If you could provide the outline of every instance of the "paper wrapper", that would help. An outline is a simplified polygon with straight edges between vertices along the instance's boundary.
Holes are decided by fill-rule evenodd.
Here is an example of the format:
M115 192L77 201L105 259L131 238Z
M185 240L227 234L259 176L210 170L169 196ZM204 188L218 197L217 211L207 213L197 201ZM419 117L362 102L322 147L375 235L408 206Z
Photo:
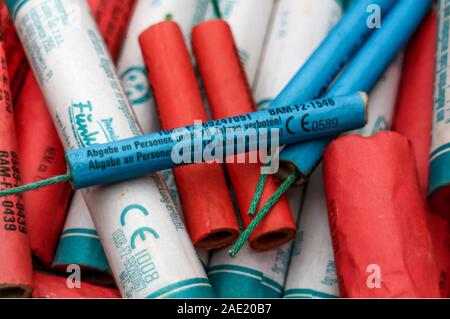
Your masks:
M320 47L284 90L270 106L273 107L291 99L298 101L310 94L322 94L329 84L332 84L326 95L335 96L361 90L367 92L371 91L377 81L383 74L410 38L431 7L431 1L423 1L399 2L385 17L383 26L376 31L364 42L364 39L373 28L368 28L366 12L369 7L375 7L386 13L389 7L398 2L392 1L379 1L375 4L363 0L353 2L353 4ZM301 183L315 169L322 159L324 151L333 138L328 138L305 143L286 146L280 155L281 167L278 174L279 178L286 178L295 171L301 176L297 182ZM336 76L335 72L343 68L353 52L360 46L359 53L354 56L334 83L328 82ZM316 91L320 86L322 90ZM391 50L386 50L387 46Z
M264 56L261 60L260 67L260 73L255 92L261 107L266 105L262 100L271 100L280 92L283 87L325 36L340 14L340 9L333 0L327 6L315 6L316 0L300 1L281 0L275 8L273 14L273 25L269 33ZM231 258L226 251L220 251L213 253L208 272L209 278L217 296L224 297L245 297L254 298L258 296L268 298L277 298L281 297L287 272L288 259L293 243L289 243L276 250L260 253L253 252L247 243L236 258ZM297 188L289 191L287 195L292 212L299 212L302 198L302 190ZM235 28L232 19L228 19L239 46L239 34L253 34L253 28L244 28L245 22L240 23ZM304 27L314 24L315 34L307 33L316 40L308 42L311 46L306 45L301 33L308 29L298 27L298 23L305 21L309 22ZM309 15L303 9L308 6L317 8ZM247 67L247 74L251 75L251 70ZM243 20L250 19L246 16L241 16ZM319 29L318 25L328 27ZM330 254L332 255L331 242L330 244ZM254 274L259 274L255 279ZM242 283L248 281L248 285ZM324 31L319 34L318 30Z
M403 135L409 139L413 145L418 171L420 183L423 193L426 194L428 189L429 169L429 157L431 140L430 136L432 128L433 108L433 90L435 63L435 55L437 32L437 25L436 14L433 13L428 16L415 36L410 42L406 51L403 73L400 86L397 104L397 108L394 119L393 130Z
M133 137L142 133L114 70L114 66L85 1L75 0L68 3L57 0L35 0L21 5L17 11L17 2L11 2L10 11L16 12L15 23L23 43L30 44L28 54L31 58L38 52L42 53L40 60L32 59L32 66L37 77L58 131L66 150ZM83 194L106 253L117 284L123 296L130 298L211 297L212 290L187 234L172 202L166 187L159 175L152 175L121 183L84 190ZM44 50L44 41L37 36L37 29L42 27L46 34L53 34L43 16L39 22L30 18L32 12L41 13L45 9L46 17L53 20L52 27L59 30L58 37L64 40L49 53ZM60 63L68 58L72 63ZM70 89L65 85L70 82Z
M59 299L104 299L121 298L119 290L107 288L97 286L83 282L80 283L80 288L68 288L68 278L61 277L49 274L46 274L38 272L34 272L33 277L34 290L32 296L34 298Z
M53 268L65 271L68 266L74 264L79 265L83 270L91 272L98 272L97 276L105 276L110 272L110 268L97 232L81 192L77 190L73 197L63 231L60 238L53 264Z
M182 208L178 192L174 175L171 170L164 170L161 174L167 186L169 192L178 212L180 212L179 217L184 221L184 214L182 214ZM206 250L197 248L196 251L199 258L202 264L205 269L209 263L210 257L210 252Z
M418 32L409 44L406 51L404 67L394 123L394 130L406 137L410 140L413 146L422 193L426 196L428 190L429 170L430 135L432 129L433 107L433 87L435 64L434 54L435 55L437 32L437 21L436 13L432 12L425 21ZM439 271L440 284L442 297L449 297L450 293L450 247L448 222L443 218L431 213L428 216L434 250Z
M299 227L295 242L291 256L288 273L283 295L284 298L335 298L339 296L339 292L338 281L334 259L328 220L326 202L323 187L323 178L321 166L312 175L304 195L304 201L300 212Z
M265 52L261 61L259 75L256 84L255 92L259 107L265 107L274 99L320 43L340 17L342 10L336 1L332 0L319 1L305 0L298 1L280 0L274 10L273 25L268 36ZM251 253L248 248L239 253L240 261L243 267L257 270L264 273L264 267L271 268L270 260L274 257L275 252L269 252L262 254ZM280 267L273 268L281 271L282 276L275 280L284 290L283 283L288 271ZM300 199L302 191L294 188L288 195L290 202L293 197ZM303 276L305 269L291 266L291 272ZM310 258L316 257L317 246L311 248L311 256L306 252ZM215 284L214 276L210 275L213 287L217 291L218 289ZM327 247L333 263L331 242ZM295 284L295 280L292 278L287 280L286 285ZM310 271L306 270L305 281L311 278ZM272 296L281 297L280 293L273 290ZM299 211L299 204L294 209L291 204L292 211ZM229 264L234 265L234 259L229 258ZM228 285L227 281L223 280L224 290ZM326 223L325 225L326 233L329 233ZM266 270L266 275L272 272ZM300 227L304 224L300 222ZM312 28L315 32L311 33ZM252 32L247 30L248 34Z
M299 223L299 227L293 252L291 259L289 272L284 293L284 298L333 298L339 296L338 282L336 272L330 235L323 181L322 165L315 170L311 177L307 189ZM369 120L365 127L353 132L365 136L369 136L381 130L385 130L391 127L393 113L395 109L397 93L401 75L403 56L399 55L379 81L370 95Z
M288 83L298 70L309 58L341 16L342 12L339 1L333 0L280 0L276 7L273 19L273 25L270 31L264 54L261 60L259 75L255 83L255 96L258 107L267 107ZM245 30L251 35L251 30ZM236 33L233 28L233 32L236 38Z
M291 251L293 242L281 246L277 249L265 252L256 252L251 249L247 242L236 257L230 257L227 249L215 251L212 255L208 269L208 276L215 293L218 298L281 298L285 281ZM295 212L299 212L302 199L302 190L297 188L288 191L287 196L291 210Z
M250 83L252 85L256 77L260 60L262 54L267 32L268 32L275 1L273 0L220 0L219 5L222 15L222 19L226 21L230 26L237 45L239 55L244 66ZM205 20L216 19L211 1L209 1L208 9L206 15Z
M195 27L192 36L193 48L214 118L218 119L235 116L252 112L256 107L241 63L239 58L230 28L227 23L221 20L211 20ZM275 206L271 212L254 231L250 238L250 246L254 249L261 251L273 249L286 243L294 237L296 229L294 219L290 211L286 197L282 197ZM248 226L252 218L247 214L261 173L261 165L257 163L249 164L226 164L239 207L244 226ZM270 197L278 188L273 177L269 176L258 210L265 204Z
M67 170L64 157L64 150L47 109L46 101L33 74L29 73L16 105L16 122L18 129L19 150L24 183L29 183L64 174ZM46 266L50 266L53 260L57 243L63 227L71 192L70 183L55 185L24 194L24 200L28 205L28 225L32 250L33 254ZM109 269L108 265L104 266L106 259L102 251L100 241L90 236L95 230L87 210L80 209L87 206L83 203L78 203L82 196L77 196L72 213L76 212L78 216L72 216L66 226L64 233L71 233L70 240L63 239L54 265L60 266L73 263L82 260L79 264L91 269L98 269L102 271ZM129 17L135 1L100 1L91 0L89 2L93 14L96 18L101 32L113 57L118 54L118 44L122 43ZM91 259L92 254L99 254L97 259ZM87 228L79 226L91 225ZM74 234L79 234L78 240Z
M34 75L30 72L17 101L15 108L15 116L23 183L27 184L67 173L67 168L64 157L64 150L48 111L46 103ZM63 183L24 193L23 197L27 208L27 220L32 252L39 262L48 267L52 264L57 244L65 219L68 205L72 191L70 183Z
M147 80L145 64L142 55L138 40L139 35L146 29L152 25L165 20L167 16L179 24L186 39L190 39L190 34L193 26L203 20L208 2L208 0L168 0L157 2L142 1L138 0L136 5L125 40L118 62L118 72L127 95L132 105L138 121L144 133L152 132L158 130L160 126L150 87ZM179 202L178 192L172 171L169 170L161 172L179 212L181 217L183 217L181 204ZM197 250L203 264L207 266L210 254L205 251Z
M135 4L137 0L87 0L93 15L105 40L107 46L113 60L116 60L121 49Z
M94 272L98 271L103 280L107 279L106 274L110 269L99 238L86 205L81 194L76 194L72 202L59 244L53 265L56 268L64 268L71 264L77 264L82 266L86 270ZM113 59L117 58L122 45L135 3L135 0L128 0L124 1L118 0L109 1L101 0L89 0L88 3L102 35Z
M446 1L438 1L438 28L436 58L435 89L434 100L434 107L432 125L432 136L430 162L429 191L429 202L433 211L450 220L450 120L450 106L448 94L449 94L449 73L450 63L448 59L450 40L448 36L450 25L450 16L447 14L450 9L450 3Z
M412 146L406 138L391 132L383 132L368 138L352 135L338 139L329 146L324 157L324 167L325 187L333 246L342 297L381 297L385 298L394 297L440 297L437 272L427 221L426 204L420 190Z
M30 249L25 216L26 213L22 197L18 196L9 196L0 198L1 215L0 222L0 264L0 297L27 297L31 294L32 286L32 266ZM3 190L16 187L21 184L21 180L16 135L16 130L14 121L13 106L10 93L5 49L2 34L0 34L0 145L0 189Z
M30 68L24 51L10 17L4 0L0 0L0 24L3 31L6 54L6 58L8 62L8 73L10 81L10 85L13 101L15 101L21 89L23 83Z
M394 115L397 103L397 99L403 66L404 55L402 51L386 70L372 90L369 95L368 120L367 124L363 128L345 133L343 134L359 134L363 136L370 136L380 131L391 129Z
M186 39L190 39L190 34L193 26L203 20L208 2L208 0L175 0L153 1L138 0L130 24L117 65L119 75L126 93L133 107L135 113L140 125L145 133L156 131L159 129L159 121L152 94L147 78L147 73L138 40L139 35L145 30L152 25L165 20L168 17L179 24Z

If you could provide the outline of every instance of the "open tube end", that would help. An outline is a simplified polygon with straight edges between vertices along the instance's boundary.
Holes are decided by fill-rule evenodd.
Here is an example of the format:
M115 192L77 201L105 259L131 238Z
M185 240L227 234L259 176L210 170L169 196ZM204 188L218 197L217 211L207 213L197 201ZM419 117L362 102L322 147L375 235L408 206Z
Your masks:
M359 93L365 105L365 122L367 123L369 119L369 97L367 93L362 91L359 92Z
M275 175L279 180L283 181L290 177L290 176L296 172L298 177L295 183L294 182L294 186L301 186L305 184L307 179L307 177L302 174L292 162L286 161L280 161L280 166L279 170Z
M231 245L239 236L239 232L234 229L222 229L211 233L207 235L200 240L195 243L195 247L201 249L210 250L224 248Z
M32 287L28 286L20 285L12 285L7 284L3 285L0 285L0 298L27 298L31 297L32 291Z
M272 250L278 248L283 245L289 242L294 238L296 234L295 230L291 229L282 229L277 231L265 234L262 235L251 241L250 244L251 248L257 251L262 252Z

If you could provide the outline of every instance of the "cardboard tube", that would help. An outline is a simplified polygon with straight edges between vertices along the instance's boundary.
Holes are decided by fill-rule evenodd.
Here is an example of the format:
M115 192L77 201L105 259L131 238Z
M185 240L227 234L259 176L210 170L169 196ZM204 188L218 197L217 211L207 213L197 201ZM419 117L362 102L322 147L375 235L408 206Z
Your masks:
M47 12L41 19L46 22L45 17L56 16L55 21L64 42L52 49L51 54L43 53L39 61L32 59L32 67L46 98L48 106L66 150L85 147L138 136L142 133L115 72L115 68L85 1L74 0L69 3L61 0L35 0L28 2L12 1L8 3L22 42L33 45L25 45L28 54L31 58L37 51L44 52L44 41L36 35L39 27L50 33L48 23L38 23L30 18L35 12ZM109 261L116 282L123 296L129 298L204 298L212 296L212 290L185 229L170 198L166 186L159 175L155 174L124 182L85 190L83 194ZM68 59L72 62L60 64ZM69 13L61 16L61 11ZM43 66L46 70L44 77Z
M64 150L50 116L45 99L33 74L29 72L16 106L16 124L18 128L18 138L20 158L24 183L29 183L63 174L67 171L64 155ZM47 267L51 266L54 259L57 243L63 227L71 194L71 187L69 183L49 186L37 191L28 192L23 195L25 203L29 203L27 217L31 246L33 254L41 264ZM80 209L87 206L83 203L76 203L82 197L77 195L77 200L72 203L74 207L69 213L76 211L77 216L71 216L65 227L63 235L71 234L70 240L64 239L56 257L55 265L61 267L78 261L87 268L105 271L109 269L98 238L81 236L84 230L95 231L87 209ZM91 11L96 18L101 32L112 55L117 56L119 47L125 34L127 23L135 1L114 1L90 0ZM96 259L87 258L94 254L98 254ZM79 241L74 234L80 234ZM91 243L86 247L87 242Z
M423 194L427 196L429 175L429 154L430 150L433 112L433 97L436 41L437 35L437 18L436 13L432 12L423 23L416 35L410 42L406 51L404 67L394 123L394 130L408 138L411 142L414 150L421 189ZM439 271L439 278L442 297L447 298L450 294L450 248L448 239L449 233L448 221L430 211L428 215L429 223L435 256Z
M110 269L97 232L94 225L85 202L80 194L76 193L70 207L53 264L53 268L64 269L71 264L77 264L82 266L86 270L93 272L98 272L97 276L101 276L108 283ZM120 0L107 1L103 0L89 0L88 4L108 48L112 58L116 60L125 37L127 28L130 21L135 3L135 1L131 0L122 1Z
M16 117L17 134L23 183L27 184L55 176L61 175L67 172L67 168L64 157L64 151L51 118L48 112L46 103L34 75L30 72L20 94L15 107ZM56 247L65 219L68 205L72 191L69 182L50 186L39 190L24 193L23 197L27 210L27 220L32 253L42 265L49 267L53 261Z
M184 221L184 216L182 207L180 199L178 192L174 175L172 170L167 170L160 172L167 186L169 192L176 208L179 213L180 218ZM196 252L202 264L205 269L209 263L210 257L210 252L206 250L196 248Z
M335 259L339 277L341 297L361 298L405 298L435 298L440 296L437 271L427 221L426 203L420 191L413 151L411 145L407 139L396 133L390 132L382 132L367 138L356 135L351 135L338 139L329 146L324 156L324 169L325 187Z
M426 194L428 190L429 168L429 156L431 144L430 134L432 129L434 77L437 30L437 20L436 13L434 12L429 15L407 47L403 71L397 104L397 108L394 119L393 130L403 135L409 139L413 145L418 171L420 183L423 193Z
M254 81L256 98L260 102L258 106L262 107L274 99L289 81L296 71L307 59L337 21L343 11L335 0L280 0L274 9L272 26L267 35L267 41L261 62L258 79ZM208 275L214 290L218 297L278 298L282 296L288 269L290 251L294 243L289 243L276 250L264 252L254 252L247 243L235 258L230 257L225 250L213 253L208 270ZM225 18L230 24L237 41L238 47L252 47L239 39L240 35L244 39L253 35L256 31L247 27L246 20L258 19L249 12L245 15L239 14L239 20L233 17L239 13L238 9L246 7L245 1L239 1L243 4L235 8L232 1L225 1L228 5L224 7L221 1L221 8L227 8L232 7L230 17L225 13ZM304 200L301 187L289 190L287 196L291 210L297 217L300 212L300 203ZM311 278L310 273L307 269L307 276L303 273L304 267L297 272L307 279ZM316 246L311 248L310 258L316 256L317 251ZM329 253L333 262L331 243L329 238ZM255 273L260 274L259 280L251 276ZM324 228L330 237L327 223ZM310 233L314 233L318 230L314 228ZM326 207L323 212L326 219ZM249 58L256 55L250 53ZM241 283L250 281L248 285ZM249 75L250 70L246 68ZM315 32L311 33L312 28Z
M137 0L136 4L119 58L117 64L118 72L123 86L135 113L138 121L145 134L159 130L160 126L159 119L154 102L150 86L147 79L146 69L139 44L138 39L139 35L149 27L164 20L169 17L180 25L185 39L189 39L192 27L203 20L209 0L171 0L157 1ZM179 200L178 192L172 170L162 171L162 174L172 197L176 205L181 218L183 218L183 210ZM207 266L209 254L207 252L197 250L203 264Z
M319 166L312 175L308 184L298 226L299 227L292 255L284 293L284 298L335 298L340 295L331 239L327 214L326 200L324 192L322 166ZM370 94L369 121L365 127L353 132L365 136L369 136L381 130L388 130L391 126L402 68L403 55L401 55L394 61L377 84Z
M298 101L305 97L305 93L314 91L316 81L320 78L326 82L332 79L327 72L333 69L333 64L339 61L339 57L348 49L353 40L357 40L356 43L361 44L361 35L357 36L359 31L364 30L368 31L375 30L346 67L325 95L343 94L360 90L367 92L371 90L416 30L431 8L432 1L415 0L389 1L372 1L369 5L362 0L353 2L339 24L334 29L302 69L271 105L273 108L279 103L286 102L293 98ZM286 178L296 171L300 177L298 182L302 182L313 171L320 161L326 148L334 138L330 138L296 145L291 145L284 148L280 155L281 167L279 177ZM366 15L369 7L373 6L384 11L383 6L391 6L396 4L386 16L384 12L383 26L376 29L369 26ZM343 60L336 65L339 69L345 65ZM317 74L308 73L316 69ZM303 82L306 86L299 86Z
M115 61L120 53L130 20L136 1L137 0L88 0L88 3L92 11L94 17L104 38L112 58Z
M318 47L342 15L343 11L338 1L334 0L280 0L275 11L272 27L268 36L267 44L261 61L259 74L255 82L255 96L258 107L268 107L272 102L309 58ZM247 31L250 35L253 32Z
M13 101L16 101L29 70L29 64L22 46L18 37L14 26L8 13L8 9L5 4L5 0L0 0L0 22L4 35L4 40L6 53L6 57L8 62L8 76L9 74L11 92Z
M20 196L10 196L0 198L0 260L1 264L0 269L0 297L27 297L31 294L32 286L32 267L31 256L25 214L26 213L22 197ZM0 187L2 190L12 188L21 184L21 176L20 171L16 135L16 130L14 122L14 112L9 84L5 49L2 34L0 34L0 78L2 79L0 83Z
M173 21L177 22L180 26L186 39L190 39L190 33L194 25L203 20L208 0L171 0L157 1L137 0L136 7L132 16L130 24L117 65L118 73L126 93L129 99L140 125L145 133L153 132L158 130L160 125L151 90L147 79L145 66L138 40L139 35L149 27L164 20L169 16Z
M222 15L222 19L226 21L230 26L237 45L238 52L250 83L252 85L256 77L261 56L263 52L263 48L267 33L269 29L275 0L218 0ZM206 13L205 20L216 19L211 0L209 2L208 8Z
M84 200L81 192L77 191L74 195L69 208L62 233L59 231L60 238L52 267L58 270L65 271L69 265L75 264L80 266L84 270L95 274L99 277L103 277L102 280L106 280L110 272L110 268L97 231L91 217L87 206Z
M363 136L370 136L380 131L387 130L391 130L397 103L397 99L400 83L403 67L404 56L403 52L400 52L395 59L380 78L369 94L368 121L364 127L359 129L344 133L344 135L353 134L359 134Z
M450 41L447 36L450 28L449 24L450 18L447 13L450 8L450 4L446 1L438 1L438 25L436 57L435 88L432 127L432 137L430 155L430 165L429 188L428 194L430 206L433 211L450 220L450 171L448 168L450 164L450 109L448 101L448 72L450 65L448 60L449 46Z
M74 189L82 189L124 181L168 169L199 163L218 162L222 163L228 161L231 157L259 150L268 137L268 133L276 132L277 140L269 143L284 145L336 134L361 127L367 122L367 94L359 92L351 95L308 101L303 104L255 112L239 116L205 122L201 126L195 125L173 129L101 144L95 144L67 151L66 158L71 177L71 183ZM306 129L308 124L297 125L306 118L311 122L311 129ZM323 127L319 129L319 123L323 123Z
M176 23L167 21L155 25L146 30L140 37L140 42L145 62L149 72L149 77L163 129L167 130L192 124L196 121L206 122L208 119L189 54L180 29ZM184 218L188 231L195 246L204 249L215 249L229 246L239 236L239 228L221 164L206 164L191 165L174 169L179 195L183 206Z
M321 165L312 175L304 194L304 199L300 213L298 224L299 229L293 247L288 270L286 282L283 293L283 298L335 298L339 297L338 279L334 259L328 220L326 202L323 187L323 178Z
M214 118L218 119L247 113L255 110L255 106L250 88L238 55L230 28L227 23L221 20L211 20L195 27L192 36L193 48ZM282 197L267 217L257 228L250 238L250 245L254 250L264 251L276 248L290 241L295 235L296 229L294 219L290 211L286 197ZM227 168L236 196L243 222L246 227L251 222L251 218L247 213L258 182L261 170L261 165L257 163L253 164L227 164ZM260 203L260 209L278 188L273 177L270 175Z
M32 296L34 298L59 299L114 299L121 298L120 293L117 289L106 288L97 286L84 282L80 282L79 288L68 288L68 278L39 272L34 272L33 277L33 282L34 288Z

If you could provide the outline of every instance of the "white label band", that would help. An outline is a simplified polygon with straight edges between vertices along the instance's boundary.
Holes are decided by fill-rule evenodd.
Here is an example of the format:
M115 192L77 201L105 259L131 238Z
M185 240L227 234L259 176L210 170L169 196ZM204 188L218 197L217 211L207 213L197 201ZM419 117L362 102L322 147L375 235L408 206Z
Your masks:
M142 134L116 74L115 69L97 27L90 14L89 8L84 0L74 0L69 3L62 0L35 0L25 2L16 13L15 23L56 125L66 150L123 139ZM125 297L211 297L211 290L203 269L165 186L159 175L153 175L127 182L86 190L83 194L101 240L118 286Z

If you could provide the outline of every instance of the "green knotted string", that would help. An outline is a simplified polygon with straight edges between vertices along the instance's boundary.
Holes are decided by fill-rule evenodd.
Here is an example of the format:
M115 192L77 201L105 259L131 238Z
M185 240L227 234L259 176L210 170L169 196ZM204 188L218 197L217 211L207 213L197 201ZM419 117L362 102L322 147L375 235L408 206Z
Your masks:
M214 12L214 13L217 19L221 19L222 18L221 9L220 11L219 1L217 0L213 0L211 1L212 3L213 8Z
M247 241L251 235L261 222L273 208L279 200L291 187L297 180L298 176L298 172L293 172L283 183L278 190L274 193L261 210L258 214L252 221L248 227L241 235L237 241L229 251L229 255L232 257L236 256L241 249Z
M259 179L256 190L249 208L248 215L252 216L252 218L255 214L262 196L262 194L268 178L268 175L262 173L259 178Z
M72 174L69 173L64 175L54 177L49 179L25 185L14 188L9 189L0 191L0 198L8 196L21 194L26 192L35 190L48 186L60 183L72 181Z
M264 189L268 179L268 174L261 173L260 177L259 178L257 186L248 211L248 215L253 217L257 211L258 206L261 200ZM270 164L270 160L265 166L267 169L270 168L271 162Z

